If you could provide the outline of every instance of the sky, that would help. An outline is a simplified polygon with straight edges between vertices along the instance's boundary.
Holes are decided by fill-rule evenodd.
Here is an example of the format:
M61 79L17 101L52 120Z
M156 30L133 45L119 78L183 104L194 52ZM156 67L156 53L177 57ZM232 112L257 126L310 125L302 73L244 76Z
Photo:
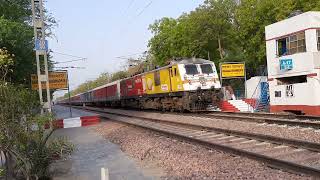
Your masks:
M56 64L57 67L62 67L75 66L82 69L69 69L70 90L74 89L83 82L97 78L101 73L106 72L112 73L122 69L126 61L116 57L123 56L130 57L131 54L141 54L148 49L148 41L152 36L148 28L154 21L163 17L170 17L177 18L184 12L190 12L200 5L205 0L93 0L89 1L85 0L47 0L45 6L58 22L58 26L53 31L55 36L49 40L49 47L52 51L53 61L58 62L62 62L86 57L86 61L77 61L70 63L64 63ZM61 91L54 94L57 96L63 95L66 91Z

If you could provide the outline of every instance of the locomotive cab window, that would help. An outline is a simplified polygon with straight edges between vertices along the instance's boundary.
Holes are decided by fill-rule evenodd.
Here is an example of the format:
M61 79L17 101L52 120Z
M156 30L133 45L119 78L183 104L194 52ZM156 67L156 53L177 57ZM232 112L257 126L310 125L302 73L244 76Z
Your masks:
M192 64L193 65L185 65L186 73L186 74L191 75L199 74L198 73L197 66Z
M211 65L209 64L203 64L201 65L200 65L202 73L205 74L212 74L213 73L213 69Z
M161 84L160 79L160 71L156 71L155 73L154 71L154 78L155 86L159 86Z
M169 72L171 77L175 76L174 75L171 67L169 70Z
M174 75L177 76L178 76L178 72L176 67L174 70Z

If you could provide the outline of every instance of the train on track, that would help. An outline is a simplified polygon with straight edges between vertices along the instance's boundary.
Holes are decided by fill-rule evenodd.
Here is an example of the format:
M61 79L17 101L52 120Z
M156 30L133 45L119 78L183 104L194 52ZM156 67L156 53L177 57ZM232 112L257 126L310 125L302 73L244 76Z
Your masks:
M68 98L60 101L57 103L64 104L68 104L80 106L102 106L125 107L145 109L180 111L192 111L203 110L209 107L216 107L219 101L221 85L219 79L216 67L214 63L207 60L196 58L191 58L189 59L182 59L178 61L172 61L169 65L147 72L146 72L113 82L104 85L80 94L70 97L70 103Z

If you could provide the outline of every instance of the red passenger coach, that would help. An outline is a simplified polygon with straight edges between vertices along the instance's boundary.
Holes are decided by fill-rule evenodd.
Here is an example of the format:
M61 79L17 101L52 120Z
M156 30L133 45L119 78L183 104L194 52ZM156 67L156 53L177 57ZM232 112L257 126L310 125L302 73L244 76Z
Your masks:
M79 93L78 95L76 95L70 98L70 101L73 102L73 103L79 105L77 104L81 104L81 101ZM66 99L66 103L68 103L68 99Z
M107 87L103 86L96 88L93 90L93 100L94 102L98 102L105 101L107 96Z
M144 93L142 80L142 76L136 76L126 79L122 80L120 84L121 88L121 98L124 99L128 99L143 95Z
M116 81L111 83L110 83L96 88L92 90L92 99L93 103L103 105L113 105L119 103L120 97L120 81Z
M113 98L111 97L117 96L117 84L113 84L115 85L111 85L107 87L107 97L109 98Z
M114 81L116 82L109 83L107 86L107 101L116 102L120 101L120 81Z

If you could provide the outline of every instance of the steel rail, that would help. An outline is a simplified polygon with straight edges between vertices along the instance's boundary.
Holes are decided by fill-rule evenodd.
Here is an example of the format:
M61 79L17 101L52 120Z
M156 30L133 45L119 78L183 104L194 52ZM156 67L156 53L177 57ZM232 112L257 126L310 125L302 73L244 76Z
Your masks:
M261 161L279 169L285 169L290 171L302 173L310 175L317 177L320 177L320 169L289 161L264 155L260 153L250 152L250 151L228 146L221 143L209 142L204 139L200 139L196 137L188 135L188 133L182 133L184 128L185 132L197 129L204 129L210 132L218 133L222 133L227 136L232 135L236 137L242 137L248 139L252 139L260 141L269 142L276 144L283 144L298 148L302 148L313 151L320 151L320 144L303 141L295 140L263 135L258 134L254 134L237 131L228 130L216 128L206 127L201 125L197 125L181 123L150 118L141 117L137 116L118 113L110 112L103 110L95 108L83 108L75 107L77 108L95 112L102 113L101 116L108 118L113 115L131 118L131 121L115 120L120 122L153 130L159 132L175 136L183 139L188 141L192 141L206 146L212 148L218 149L227 152ZM164 124L171 124L176 125L177 131L173 131L168 127ZM150 123L138 123L142 119Z
M282 138L274 136L258 134L244 132L242 131L230 130L219 128L210 127L198 124L194 124L179 122L167 120L137 116L131 115L112 112L97 108L95 108L89 107L91 108L86 107L85 109L88 110L92 110L95 112L107 113L115 115L119 115L134 118L145 119L143 120L158 122L164 122L168 124L172 124L181 126L186 126L198 129L202 129L216 132L235 136L242 137L250 139L255 139L261 141L267 141L276 144L284 144L295 147L299 148L300 147L308 149L314 151L320 152L320 143L316 143L307 141L299 140L295 140L286 138Z
M204 110L206 111L197 111L197 113L204 113L218 115L229 115L227 114L234 116L234 115L241 116L261 117L270 118L286 119L290 119L307 120L320 121L320 116L305 115L283 114L265 113L260 113L242 112L228 112L214 111L210 111Z
M252 115L250 117L250 115L228 114L224 114L206 113L201 113L197 114L189 114L191 115L186 114L186 116L204 117L209 118L216 119L218 118L229 119L237 121L243 121L261 123L275 124L282 125L295 126L306 127L310 127L316 129L320 129L320 121L316 121L306 120L303 121L299 120L293 120L281 118L263 117Z

